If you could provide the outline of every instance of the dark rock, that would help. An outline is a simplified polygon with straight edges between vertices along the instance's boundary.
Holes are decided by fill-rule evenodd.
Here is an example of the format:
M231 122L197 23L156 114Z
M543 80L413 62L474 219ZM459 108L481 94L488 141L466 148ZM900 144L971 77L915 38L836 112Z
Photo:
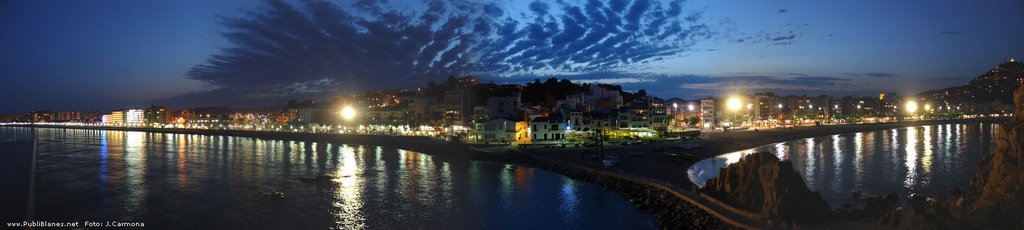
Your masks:
M777 224L796 221L820 221L829 220L832 216L833 212L817 192L810 191L798 173L792 169L792 163L788 161L780 161L775 155L765 152L760 152L743 157L740 161L721 170L718 177L708 181L704 191L710 194L726 198L748 208L755 209L765 216L767 222Z
M258 196L264 199L272 200L285 199L285 194L284 192L273 190L275 191L268 191L258 192L257 195Z
M1003 229L1019 229L1024 228L1024 185L1024 86L1015 92L1014 100L1016 105L1013 117L1011 121L1001 126L997 131L997 138L993 154L983 159L969 189L967 210L953 210L957 211L964 211L965 220L974 223L980 228ZM963 201L960 201L960 206L964 206Z

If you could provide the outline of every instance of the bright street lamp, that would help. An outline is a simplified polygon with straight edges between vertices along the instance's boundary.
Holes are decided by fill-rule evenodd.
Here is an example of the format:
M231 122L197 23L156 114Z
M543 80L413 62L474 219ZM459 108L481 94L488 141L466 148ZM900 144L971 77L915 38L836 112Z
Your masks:
M692 112L694 110L694 106L693 104L689 104L687 107L688 111Z
M905 109L908 113L912 114L916 112L917 110L917 103L914 101L908 101L905 105Z
M346 106L339 112L343 120L349 121L355 118L356 117L356 113L355 109L350 106Z
M729 98L726 102L726 106L728 110L733 111L737 111L741 109L743 103L742 102L738 97L731 97L733 98Z

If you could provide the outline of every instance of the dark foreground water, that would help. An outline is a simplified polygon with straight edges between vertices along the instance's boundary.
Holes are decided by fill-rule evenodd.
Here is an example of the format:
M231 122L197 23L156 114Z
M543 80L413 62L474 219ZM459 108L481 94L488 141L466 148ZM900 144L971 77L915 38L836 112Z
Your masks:
M535 168L460 159L450 159L386 147L269 140L237 137L62 129L36 129L0 127L0 159L4 167L3 214L0 221L20 221L27 216L46 221L101 221L144 222L147 228L301 229L638 229L656 228L654 217L637 209L621 196L594 185ZM319 181L299 180L321 174L334 174L338 178ZM284 192L285 199L268 198L257 194L272 191ZM34 168L26 166L32 164L32 148L35 153Z
M941 196L948 195L950 190L957 187L965 190L974 174L982 157L992 153L998 124L990 123L971 123L967 124L952 124L930 125L826 136L789 141L723 155L698 162L688 170L690 179L702 187L708 179L717 176L720 168L737 161L746 154L764 151L775 153L779 158L792 160L794 168L800 173L811 190L820 192L833 208L837 208L848 202L855 206L857 202L852 202L851 194L856 191L862 191L865 197L898 193L903 200L910 195Z

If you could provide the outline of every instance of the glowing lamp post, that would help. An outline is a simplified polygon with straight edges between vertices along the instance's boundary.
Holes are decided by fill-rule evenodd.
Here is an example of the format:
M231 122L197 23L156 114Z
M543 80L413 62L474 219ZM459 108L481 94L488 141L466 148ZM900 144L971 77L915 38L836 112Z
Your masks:
M912 114L916 113L917 109L918 106L916 102L912 101L910 101L905 104L904 108L907 113Z
M356 118L357 114L356 110L350 106L344 106L339 112L339 114L343 121L348 122L352 121Z
M732 112L734 112L739 111L742 107L742 100L737 97L732 97L727 100L726 105L727 109Z
M740 110L742 109L743 105L743 104L742 100L738 97L732 97L726 100L726 109L733 114L733 119L731 119L729 127L733 125L731 123L735 122L735 117Z
M918 107L918 106L917 102L913 101L909 101L905 103L904 109L912 118L917 111Z

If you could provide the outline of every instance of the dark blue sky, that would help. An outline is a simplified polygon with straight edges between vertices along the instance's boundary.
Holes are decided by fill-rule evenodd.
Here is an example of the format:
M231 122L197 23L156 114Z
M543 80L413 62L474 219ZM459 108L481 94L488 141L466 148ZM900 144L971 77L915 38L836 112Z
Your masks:
M880 92L913 92L958 85L1013 56L1024 57L1024 1L752 1L730 0L660 1L656 0L474 1L339 1L334 3L222 1L132 1L118 0L62 1L31 1L0 1L0 99L0 113L20 113L35 110L104 110L161 103L178 107L214 105L243 106L282 104L289 99L320 98L371 89L413 87L451 75L479 75L487 81L516 83L555 76L591 82L618 83L630 90L646 89L657 96L694 98L736 91L773 91L785 94L871 95Z

